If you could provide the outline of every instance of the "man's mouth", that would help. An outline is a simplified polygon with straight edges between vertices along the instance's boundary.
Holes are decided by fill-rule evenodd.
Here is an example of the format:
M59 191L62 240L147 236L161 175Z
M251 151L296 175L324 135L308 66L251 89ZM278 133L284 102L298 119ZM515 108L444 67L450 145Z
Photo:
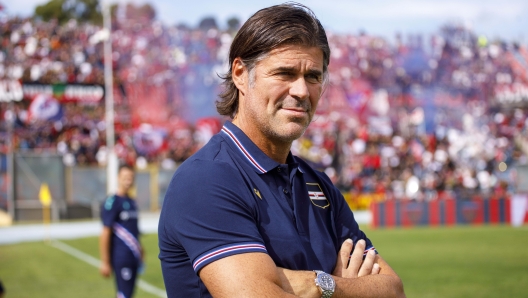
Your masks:
M283 107L282 109L289 111L302 113L306 113L307 112L306 109L300 108L293 108Z

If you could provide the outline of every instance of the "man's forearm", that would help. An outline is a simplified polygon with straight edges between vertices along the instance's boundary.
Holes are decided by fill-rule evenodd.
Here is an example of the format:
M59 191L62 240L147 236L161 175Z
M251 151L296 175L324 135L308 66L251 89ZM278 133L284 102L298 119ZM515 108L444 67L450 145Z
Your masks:
M334 277L336 284L336 286L333 298L360 298L376 298L391 297L400 298L405 296L403 288L403 284L398 276L382 274L378 274L376 275L369 275L356 278L346 278Z
M106 227L104 227L99 239L99 243L100 257L102 262L106 264L110 264L110 246L111 230L110 230Z
M334 276L336 282L336 286L333 298L358 297L405 297L401 280L397 276L382 274L371 275L355 278L342 278ZM290 270L282 268L278 268L278 273L281 279L283 290L294 295L307 298L321 298L321 293L315 284L315 273L311 271L300 271Z
M299 297L308 298L320 298L321 294L319 290L315 284L315 273L312 271L296 271L282 268L278 267L278 274L281 280L281 286L284 291L295 295Z

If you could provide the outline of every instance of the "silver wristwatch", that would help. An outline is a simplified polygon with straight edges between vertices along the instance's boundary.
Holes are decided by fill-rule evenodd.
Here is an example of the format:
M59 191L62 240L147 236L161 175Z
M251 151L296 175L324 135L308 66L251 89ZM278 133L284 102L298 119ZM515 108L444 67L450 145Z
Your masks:
M319 287L322 293L322 298L331 298L335 290L335 282L332 276L322 271L316 270L313 271L316 273L315 283L317 287Z

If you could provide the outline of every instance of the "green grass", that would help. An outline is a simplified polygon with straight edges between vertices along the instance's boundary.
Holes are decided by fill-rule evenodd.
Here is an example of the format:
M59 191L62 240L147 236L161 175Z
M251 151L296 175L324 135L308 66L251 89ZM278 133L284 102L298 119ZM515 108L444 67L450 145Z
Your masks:
M490 297L528 297L528 227L514 228L507 226L467 226L467 227L398 229L386 230L364 230L378 249L380 253L403 280L407 297L419 297L423 298L436 297L477 297L481 298Z
M507 226L481 226L477 227L428 228L376 230L364 229L381 254L402 278L407 296L424 298L435 297L528 297L528 227L514 228ZM43 242L36 242L4 246L0 246L0 277L7 291L6 297L29 298L38 297L42 298L83 297L114 297L114 280L101 278L97 269ZM142 242L146 250L147 271L140 277L158 288L164 288L159 261L156 234L142 236ZM96 237L64 241L63 242L93 256L98 258L98 242ZM137 288L136 297L155 297Z
M35 242L12 245L0 246L0 278L6 290L6 298L59 298L74 297L78 298L109 297L115 297L114 278L105 279L99 275L98 269L44 242ZM145 235L141 239L146 251L146 272L140 278L159 288L164 289L160 265L157 255L157 234ZM98 258L98 237L80 239L63 241L63 242L88 254ZM156 296L143 291L137 287L135 297L155 298Z

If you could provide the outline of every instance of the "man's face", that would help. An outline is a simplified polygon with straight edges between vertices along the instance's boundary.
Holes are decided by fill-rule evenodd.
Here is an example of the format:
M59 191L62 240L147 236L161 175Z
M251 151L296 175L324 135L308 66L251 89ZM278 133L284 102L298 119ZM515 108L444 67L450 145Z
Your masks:
M119 171L118 176L118 181L119 187L126 191L130 190L134 182L134 172L131 170L127 168L123 168Z
M302 135L312 119L322 92L323 82L323 52L318 48L293 45L286 45L273 50L262 60L256 63L255 67L248 75L249 83L245 91L244 99L240 103L239 109L235 119L240 116L246 119L245 123L250 126L250 134L256 132L258 136L274 142L290 143Z

